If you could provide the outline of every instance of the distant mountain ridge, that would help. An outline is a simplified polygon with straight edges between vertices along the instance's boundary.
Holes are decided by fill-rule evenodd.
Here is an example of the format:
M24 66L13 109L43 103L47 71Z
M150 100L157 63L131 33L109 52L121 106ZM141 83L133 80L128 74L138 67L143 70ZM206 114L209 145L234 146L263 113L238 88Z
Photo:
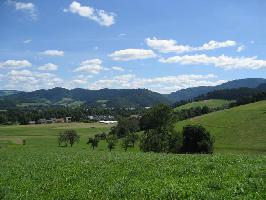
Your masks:
M98 106L103 105L109 107L142 107L151 106L160 103L170 104L171 102L168 98L158 93L145 89L112 89L90 90L78 88L70 90L63 88L56 87L52 89L44 90L44 89L31 92L23 92L2 97L3 100L7 101L14 102L19 105L23 104L30 105L66 105L79 102L81 104L85 103L89 105Z
M258 88L256 87L266 88L266 79L260 78L249 78L245 79L242 79L230 81L216 86L203 86L184 89L165 95L145 89L110 89L90 90L79 88L69 90L64 88L57 87L52 89L45 90L45 89L38 90L31 92L24 92L12 90L0 90L0 108L2 109L7 107L22 106L47 106L51 105L74 106L80 105L85 103L92 106L115 107L146 107L161 103L170 104L184 100L190 100L217 90L235 89L240 88Z
M0 97L3 96L8 96L9 95L21 93L21 91L13 90L0 90Z
M168 95L166 96L171 100L176 102L184 100L189 100L216 90L227 89L232 89L244 87L249 88L255 88L262 84L264 84L266 83L266 79L260 78L247 78L245 79L240 79L227 82L220 85L214 86L202 86L184 89L171 93Z

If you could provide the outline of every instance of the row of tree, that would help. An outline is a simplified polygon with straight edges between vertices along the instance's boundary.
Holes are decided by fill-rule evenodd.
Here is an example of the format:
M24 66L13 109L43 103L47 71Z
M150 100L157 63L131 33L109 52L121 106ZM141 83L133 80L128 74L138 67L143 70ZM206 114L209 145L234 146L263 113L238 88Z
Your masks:
M90 144L93 150L97 147L100 140L106 140L108 149L112 151L115 147L119 139L122 140L121 145L126 152L130 147L134 147L136 142L139 140L139 148L144 152L154 152L177 153L212 153L213 151L214 138L210 134L204 127L196 125L191 125L185 126L181 132L178 132L174 126L177 119L172 109L168 106L161 104L150 109L144 114L140 120L133 118L120 118L117 125L111 129L110 133L106 134L106 133L97 134L93 137L89 138L87 144ZM79 141L79 137L73 129L59 134L58 137L58 146L70 144L70 146Z

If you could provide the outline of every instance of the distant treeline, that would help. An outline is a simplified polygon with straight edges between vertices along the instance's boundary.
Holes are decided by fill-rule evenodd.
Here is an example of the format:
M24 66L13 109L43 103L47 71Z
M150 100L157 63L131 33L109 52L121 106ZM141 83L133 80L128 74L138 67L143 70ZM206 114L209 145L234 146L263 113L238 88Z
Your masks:
M226 89L216 90L189 100L176 102L172 107L176 107L184 105L191 102L207 100L212 99L217 99L232 100L236 101L229 105L229 107L232 107L246 104L259 101L264 100L266 99L266 84L262 84L255 88L244 88L230 89ZM223 109L225 108L221 108L219 109Z
M97 108L83 107L76 108L58 107L49 107L45 108L19 108L3 110L0 110L0 124L10 124L15 123L24 124L28 124L29 121L37 121L41 119L60 118L71 117L71 120L77 122L89 122L88 116L103 115L109 115L113 116L117 118L120 116L127 117L131 115L142 113L143 109L128 110L123 108L121 109L116 108L112 109Z

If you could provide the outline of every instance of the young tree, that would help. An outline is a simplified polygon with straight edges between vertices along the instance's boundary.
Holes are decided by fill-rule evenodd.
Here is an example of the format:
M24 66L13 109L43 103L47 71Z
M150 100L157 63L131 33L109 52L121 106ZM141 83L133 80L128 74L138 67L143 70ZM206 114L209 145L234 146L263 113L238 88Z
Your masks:
M65 138L66 136L66 141L69 142L70 146L72 147L74 143L78 143L80 138L80 137L75 130L67 130L64 132Z
M63 144L61 143L65 143L65 146L67 146L67 141L64 133L60 132L57 136L58 145L59 147Z
M132 133L129 133L127 137L129 141L130 143L131 141L133 148L135 144L135 143L138 139L138 135L134 132L130 132Z
M110 134L109 136L108 134L108 137L106 139L108 146L109 151L111 152L113 148L114 150L117 141L116 136Z
M212 153L213 151L214 138L213 138L207 130L203 127L199 125L188 125L183 128L183 146L182 148L183 152L188 153Z
M91 144L92 149L94 150L94 148L98 146L99 141L96 137L94 138L89 138L87 144Z
M126 152L127 150L130 145L130 141L127 137L123 139L122 142L122 147Z

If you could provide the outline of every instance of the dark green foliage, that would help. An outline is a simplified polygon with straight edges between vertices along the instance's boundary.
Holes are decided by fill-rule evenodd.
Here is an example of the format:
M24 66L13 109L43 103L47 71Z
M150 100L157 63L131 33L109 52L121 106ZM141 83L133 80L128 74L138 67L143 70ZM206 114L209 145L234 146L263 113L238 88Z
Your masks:
M118 121L118 122L117 126L111 128L111 134L115 135L119 138L122 138L127 136L128 134L133 133L139 131L139 120L134 118L120 118Z
M213 138L207 130L203 127L199 125L188 125L184 127L183 128L183 133L182 131L183 137L183 142L182 151L185 153L212 153L213 151L214 138Z
M109 134L106 139L108 145L107 146L110 152L113 150L111 149L114 149L116 145L117 141L117 139L115 135Z
M106 138L106 133L102 132L104 133L99 134L95 134L95 138L98 140L105 140Z
M68 143L69 143L71 147L72 147L74 143L78 143L80 138L80 137L75 130L66 130L65 132L61 133L59 133L57 137L58 145L61 146L63 142L64 143L66 147Z
M61 132L57 135L58 146L60 147L64 142L64 146L67 146L67 142L65 136L65 134Z
M126 137L122 139L122 147L126 152L127 150L130 146L131 141Z
M162 104L159 105L154 107L149 110L144 114L140 120L140 126L141 130L145 130L144 131L152 129L157 129L162 130L171 128L173 125L174 120L174 116L172 110L169 106Z
M140 142L140 149L145 152L150 152L148 151L157 152L171 152L176 153L180 151L180 146L181 138L174 128L174 124L175 120L172 109L165 105L159 105L152 108L144 114L140 121L140 125L144 133L141 137Z
M87 142L87 144L91 144L92 149L93 149L97 147L99 142L98 138L94 137L96 138L89 138Z

